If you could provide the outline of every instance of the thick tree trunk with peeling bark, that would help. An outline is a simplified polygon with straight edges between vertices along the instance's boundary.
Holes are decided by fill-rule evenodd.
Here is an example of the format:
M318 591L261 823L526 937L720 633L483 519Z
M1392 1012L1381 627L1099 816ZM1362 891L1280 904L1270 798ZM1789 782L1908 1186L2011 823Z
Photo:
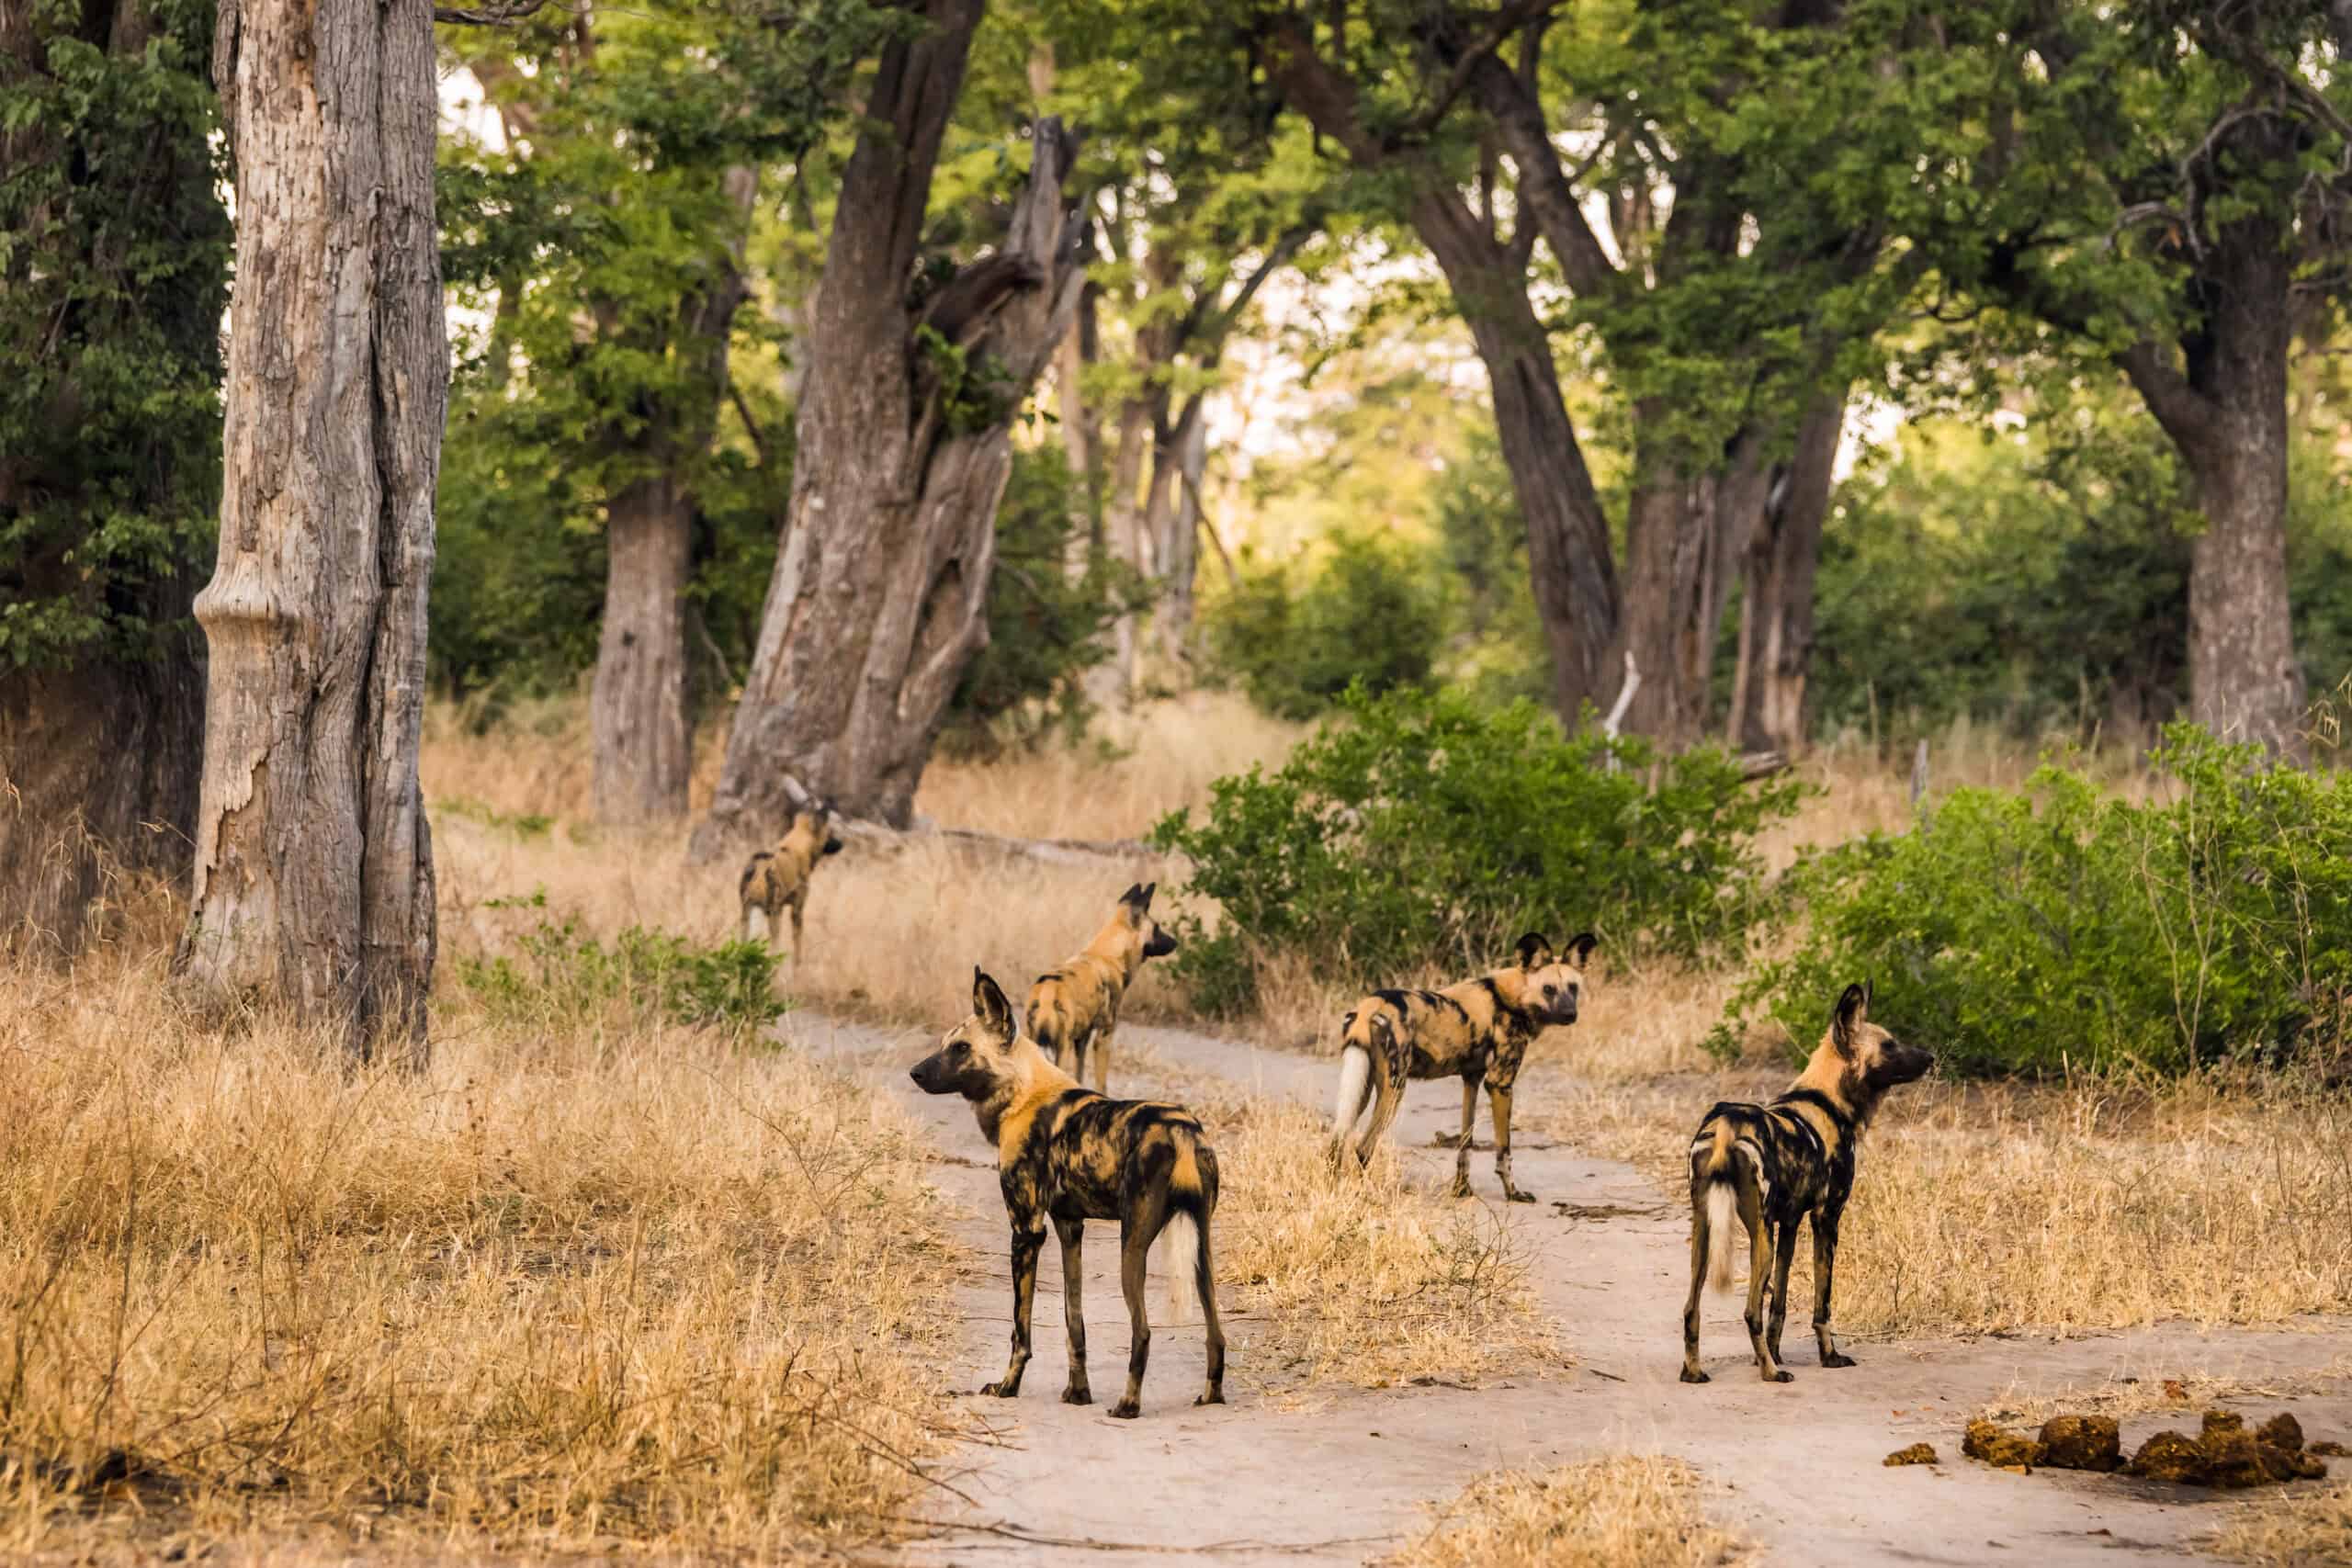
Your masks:
M1745 557L1739 653L1730 711L1727 740L1736 750L1774 750L1794 758L1803 749L1805 738L1804 697L1814 637L1815 578L1845 411L1843 388L1825 395L1805 412L1791 456L1776 474Z
M1195 394L1171 437L1172 453L1159 467L1169 470L1163 484L1156 468L1154 499L1159 534L1160 586L1154 622L1159 658L1171 675L1188 682L1193 663L1193 636L1201 521L1200 496L1207 453L1206 429L1199 396Z
M202 986L277 1003L334 1027L363 1055L379 1041L421 1057L435 942L433 861L417 774L434 512L448 366L433 194L436 104L432 10L426 0L226 0L214 59L235 150L237 254L226 389L224 500L216 572L194 606L209 644L208 714L190 922L179 959L186 976Z
M1719 471L1690 475L1676 472L1669 457L1637 448L1635 481L1628 515L1625 585L1621 606L1620 653L1632 652L1643 675L1623 726L1676 749L1697 741L1710 718L1712 664L1731 581L1758 510L1768 476L1753 435L1742 435ZM1637 427L1659 418L1658 410L1636 411Z
M846 168L809 346L810 374L801 403L791 510L713 808L694 837L695 853L707 859L774 831L797 794L817 794L843 812L903 826L956 680L987 637L983 604L994 558L994 513L1012 465L1008 423L1069 326L1082 277L1065 231L1062 186L1074 147L1056 119L1037 122L1031 175L1001 253L962 269L920 313L910 313L905 293L937 152L981 9L978 0L930 0L922 34L886 48L865 110L869 126ZM937 356L915 346L919 324L964 347L967 363L1000 372L994 416L959 429L949 423Z

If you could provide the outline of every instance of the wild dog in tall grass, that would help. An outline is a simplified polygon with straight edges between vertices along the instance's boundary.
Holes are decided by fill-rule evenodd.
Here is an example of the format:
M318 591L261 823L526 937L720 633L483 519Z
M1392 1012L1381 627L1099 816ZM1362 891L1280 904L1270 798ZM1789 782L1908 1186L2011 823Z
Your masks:
M1929 1050L1901 1043L1868 1019L1871 987L1849 985L1836 1006L1830 1028L1792 1086L1768 1105L1722 1101L1710 1110L1690 1146L1691 1279L1683 1318L1685 1354L1680 1381L1703 1384L1710 1380L1698 1362L1702 1282L1727 1291L1733 1281L1731 1223L1736 1213L1750 1237L1750 1277L1745 1320L1763 1381L1793 1381L1780 1360L1788 1282L1800 1224L1811 1219L1815 1281L1814 1324L1822 1366L1836 1369L1856 1364L1837 1351L1831 1326L1833 1276L1840 1218L1851 1190L1860 1137L1887 1091L1922 1077L1935 1064Z
M1576 1022L1583 980L1581 968L1599 941L1591 932L1579 933L1557 954L1543 933L1531 932L1520 939L1517 964L1440 990L1382 989L1363 998L1343 1021L1340 1082L1335 1108L1333 1159L1342 1165L1351 1145L1362 1165L1396 1116L1407 1080L1459 1077L1463 1084L1463 1117L1453 1194L1469 1193L1468 1165L1478 1092L1483 1084L1492 1103L1497 1174L1510 1201L1533 1201L1533 1195L1516 1187L1511 1175L1510 1130L1513 1089L1527 1046L1544 1027ZM1369 1097L1374 1100L1371 1119L1360 1141L1351 1139Z
M1110 1047L1123 997L1145 961L1174 953L1178 944L1148 914L1156 883L1134 885L1122 896L1113 916L1080 953L1037 978L1028 995L1025 1015L1027 1033L1057 1066L1065 1066L1074 1079L1084 1083L1090 1050L1093 1058L1093 1086L1097 1092L1106 1091Z
M1080 1086L1020 1031L1008 998L992 979L975 968L972 1013L910 1072L926 1094L959 1093L972 1103L981 1134L998 1147L1001 1190L1011 1224L1014 1311L1010 1364L1004 1377L980 1392L1001 1397L1016 1397L1031 1351L1031 1320L1037 1263L1049 1221L1060 1240L1069 1361L1064 1403L1091 1404L1081 1303L1083 1223L1088 1219L1117 1220L1121 1227L1121 1278L1133 1333L1126 1389L1110 1415L1136 1417L1152 1337L1145 1303L1146 1264L1153 1241L1160 1240L1172 1314L1180 1319L1196 1298L1206 1325L1206 1382L1196 1404L1221 1404L1226 1349L1215 1294L1209 1225L1219 1193L1217 1159L1192 1112L1170 1103L1110 1100Z
M786 832L773 847L753 852L745 865L738 886L744 941L772 941L779 914L789 909L792 935L791 960L797 969L802 954L804 912L814 871L824 857L838 853L844 846L828 831L831 810L820 802L797 808Z

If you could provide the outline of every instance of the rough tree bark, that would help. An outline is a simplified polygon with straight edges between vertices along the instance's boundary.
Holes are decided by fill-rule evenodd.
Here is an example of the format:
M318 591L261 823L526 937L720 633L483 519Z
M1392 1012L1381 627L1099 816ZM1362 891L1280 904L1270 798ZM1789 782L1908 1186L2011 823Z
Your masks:
M0 952L71 954L91 931L118 873L181 880L189 861L201 754L204 675L200 640L187 617L198 575L188 556L149 577L112 572L94 584L76 528L132 512L169 523L209 512L214 504L211 455L191 462L195 430L144 417L119 422L105 386L122 378L120 340L140 337L141 373L207 381L218 376L218 321L226 296L226 222L201 130L190 120L150 118L129 107L99 120L101 145L62 146L63 128L37 116L0 131L0 225L32 240L0 251L0 298L9 301L0 357L33 404L26 418L56 437L0 444L0 525L44 506L74 517L76 527L17 536L17 551L0 565L0 599L74 604L96 598L144 627L132 646L96 639L35 666L0 660ZM35 84L50 73L52 47L67 40L121 61L141 61L163 28L144 0L65 8L0 0L0 85ZM181 259L164 274L130 277L140 248L163 244ZM74 250L60 262L41 243L51 237ZM94 443L119 443L105 460L94 460ZM19 172L54 174L54 183L18 180Z
M1713 658L1733 574L1747 546L1770 477L1754 432L1742 431L1719 470L1689 475L1679 472L1672 456L1643 452L1637 437L1634 490L1628 509L1625 587L1621 609L1617 663L1630 651L1644 676L1625 716L1625 728L1678 747L1697 739L1708 720ZM1636 410L1636 429L1659 412Z
M1815 575L1845 412L1845 389L1829 389L1804 413L1790 457L1778 468L1745 557L1739 651L1730 709L1727 742L1737 750L1775 750L1793 759L1804 748L1805 689L1814 638Z
M712 441L727 390L730 325L746 295L742 252L757 189L757 170L735 166L723 176L730 209L743 225L731 237L718 276L680 305L675 352L696 368L692 384L656 416L643 447L650 471L613 497L608 506L606 589L591 701L595 809L605 822L624 822L680 817L687 811L692 745L686 680L684 596L690 581L695 497L686 478Z
M2254 742L2298 761L2307 756L2305 681L2293 647L2286 558L2288 477L2288 368L2293 262L2278 218L2257 211L2222 227L2208 245L2191 291L2201 316L2181 341L2179 360L2152 343L2139 345L2120 355L2122 367L2190 468L2207 526L2193 544L2189 579L2189 669L2192 716L2218 736ZM2287 146L2271 146L2271 156L2288 156Z
M435 484L445 411L447 356L433 200L436 102L432 6L425 0L225 0L213 59L235 150L237 250L226 394L224 498L216 571L194 606L209 643L208 718L190 922L179 956L184 974L201 986L272 1000L334 1027L363 1056L380 1041L421 1060L436 934L432 856L417 773Z
M1057 119L1036 122L1031 172L1001 252L964 268L918 310L905 298L934 164L981 9L979 0L928 0L924 32L884 50L865 108L867 126L845 170L812 333L790 512L714 806L695 834L694 853L707 859L772 829L797 793L816 793L844 813L904 825L947 703L970 656L986 642L985 595L994 558L993 516L1012 464L1008 422L1068 328L1083 277L1066 231L1062 189L1074 145Z

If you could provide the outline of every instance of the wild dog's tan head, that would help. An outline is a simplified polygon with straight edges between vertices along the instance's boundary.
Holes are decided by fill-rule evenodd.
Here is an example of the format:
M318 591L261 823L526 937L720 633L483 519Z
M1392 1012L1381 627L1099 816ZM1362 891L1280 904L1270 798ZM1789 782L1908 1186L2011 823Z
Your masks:
M1835 1008L1829 1028L1809 1064L1804 1079L1833 1093L1852 1108L1859 1119L1866 1119L1887 1090L1922 1078L1935 1065L1935 1056L1928 1049L1898 1041L1888 1030L1870 1021L1871 983L1848 986Z
M797 840L809 847L812 857L819 854L828 855L839 852L842 847L842 840L829 832L833 811L830 804L823 800L812 797L805 803L796 807L785 836L787 842Z
M1543 932L1529 932L1521 938L1517 950L1518 1005L1549 1024L1572 1024L1577 1020L1583 983L1582 966L1598 943L1598 936L1587 931L1569 940L1563 950L1555 950Z
M1117 918L1138 943L1139 960L1164 956L1176 951L1178 943L1150 915L1148 908L1157 887L1155 883L1134 885L1120 897Z
M1011 1003L995 981L976 966L973 978L972 1014L944 1035L938 1048L910 1070L913 1081L927 1094L956 1093L978 1102L997 1095L1019 1077L1019 1027Z

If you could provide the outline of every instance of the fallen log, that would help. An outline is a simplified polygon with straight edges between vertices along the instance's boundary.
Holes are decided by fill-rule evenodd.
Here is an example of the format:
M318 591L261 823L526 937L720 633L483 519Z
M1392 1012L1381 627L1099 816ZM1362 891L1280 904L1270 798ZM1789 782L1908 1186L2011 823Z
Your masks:
M1054 838L1019 838L970 829L940 827L919 818L914 827L901 830L862 819L836 819L832 829L843 839L864 850L893 854L927 844L976 857L1024 861L1045 864L1098 868L1108 863L1162 864L1171 858L1136 839L1097 840Z

